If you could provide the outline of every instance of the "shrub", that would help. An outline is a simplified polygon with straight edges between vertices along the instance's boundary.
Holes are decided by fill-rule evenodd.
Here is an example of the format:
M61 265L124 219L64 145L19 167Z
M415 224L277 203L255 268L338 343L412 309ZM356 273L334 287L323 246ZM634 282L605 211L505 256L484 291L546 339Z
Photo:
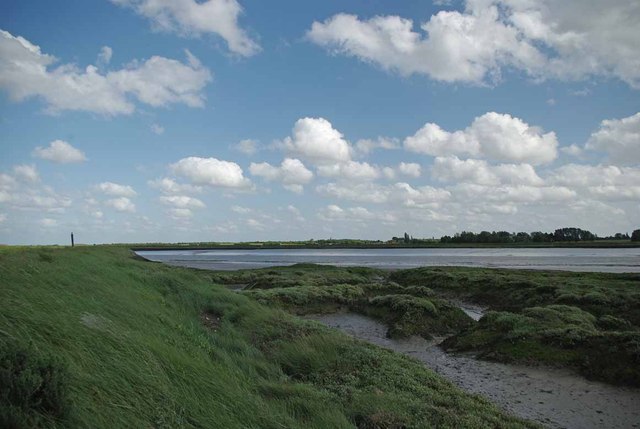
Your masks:
M68 373L63 363L51 355L40 353L31 348L25 347L11 340L0 340L0 426L8 428L37 427L43 420L62 419L67 415L69 409L68 392Z

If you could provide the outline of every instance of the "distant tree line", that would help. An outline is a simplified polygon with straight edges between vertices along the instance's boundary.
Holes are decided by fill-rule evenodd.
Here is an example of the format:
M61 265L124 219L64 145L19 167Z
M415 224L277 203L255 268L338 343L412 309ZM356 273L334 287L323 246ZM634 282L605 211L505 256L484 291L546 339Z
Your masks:
M536 231L530 233L524 232L492 231L483 231L479 233L464 231L453 236L443 236L440 240L441 243L534 243L557 242L573 242L603 240L623 240L640 241L640 230L634 230L630 237L628 233L617 233L612 236L599 238L597 235L587 230L573 227L556 229L553 233Z

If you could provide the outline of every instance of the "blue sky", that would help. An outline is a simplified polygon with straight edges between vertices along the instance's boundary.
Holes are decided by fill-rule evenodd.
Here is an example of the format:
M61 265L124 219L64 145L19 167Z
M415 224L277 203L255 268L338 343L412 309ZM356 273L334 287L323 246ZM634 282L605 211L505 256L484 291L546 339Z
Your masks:
M604 235L640 228L640 20L640 6L631 0L609 2L492 0L442 1L328 1L318 2L222 0L195 0L8 1L0 9L0 243L65 243L71 230L82 243L160 241L223 241L341 237L387 239L406 231L417 237L439 236L463 230L548 230L576 225Z

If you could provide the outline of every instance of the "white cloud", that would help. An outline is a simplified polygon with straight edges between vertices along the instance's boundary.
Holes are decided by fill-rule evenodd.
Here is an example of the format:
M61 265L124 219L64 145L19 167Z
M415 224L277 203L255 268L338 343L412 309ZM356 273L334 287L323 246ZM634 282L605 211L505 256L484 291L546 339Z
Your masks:
M111 207L120 212L128 212L132 213L136 211L136 207L134 203L130 199L126 197L120 197L107 200L105 203L107 206Z
M14 175L20 180L30 183L37 183L40 179L38 172L35 165L29 165L23 164L21 165L17 165L13 167Z
M597 166L574 164L567 164L552 171L548 180L551 184L572 187L584 196L597 200L624 201L640 201L640 168L597 165Z
M253 211L249 208L235 205L231 207L231 209L232 211L239 214L247 214L252 212Z
M198 186L195 186L187 184L179 184L173 179L164 177L166 178L159 178L155 180L151 180L146 183L153 188L159 189L163 194L171 194L194 193L198 193L202 192L202 188Z
M368 154L374 150L379 148L381 149L390 150L399 149L401 146L399 140L394 138L380 137L374 140L368 139L363 139L359 140L355 143L355 147L357 151L365 155Z
M286 209L295 219L295 220L299 222L303 222L306 220L305 219L302 215L301 211L296 207L292 205L288 205Z
M52 228L57 226L58 224L57 220L50 218L44 218L40 220L39 223L42 227L48 228Z
M232 148L246 155L253 155L258 152L259 148L259 144L256 140L250 139L245 139L232 146Z
M381 171L382 171L383 176L388 179L391 180L395 179L396 175L396 172L394 168L390 167L386 166L388 167L383 167Z
M56 59L52 56L42 53L39 47L19 36L14 36L7 32L0 30L0 87L7 91L12 100L17 101L38 97L46 102L46 110L50 113L56 113L67 110L86 111L107 115L130 114L135 111L134 100L153 107L164 107L170 104L180 103L192 107L202 107L204 103L203 89L211 79L211 73L187 50L187 62L183 63L176 60L155 56L143 61L133 61L122 69L102 74L96 66L90 65L83 70L72 64L63 64L53 68Z
M502 164L494 166L489 165L486 161L473 159L461 160L454 156L452 157L439 157L435 158L432 168L432 176L438 180L446 182L463 183L473 183L483 185L518 184L536 186L540 186L545 183L537 174L532 166L528 164Z
M106 66L110 63L113 53L113 51L111 47L107 46L103 46L100 51L98 55L97 62L97 64Z
M265 229L265 224L256 219L251 218L246 220L246 225L251 228L256 230L261 231Z
M36 147L33 152L33 156L43 159L58 163L77 163L85 161L87 159L84 153L67 142L60 140L55 140L50 143L48 147Z
M205 185L209 186L240 189L247 188L251 186L250 180L244 177L242 168L237 163L210 158L189 157L182 159L170 166L173 172L190 180L197 185Z
M169 215L173 218L178 220L191 218L193 215L192 211L188 208L172 208L168 210Z
M0 190L9 190L14 188L17 184L16 180L11 176L5 173L0 173Z
M289 190L293 192L299 193L303 191L302 185L309 183L313 177L313 173L305 167L299 159L285 158L279 167L273 166L266 162L260 163L251 163L249 169L252 175L262 177L268 181L279 181Z
M349 181L371 181L377 179L381 175L379 168L366 162L348 161L345 162L322 165L318 166L318 174L325 177L332 177Z
M356 202L361 202L381 204L393 202L398 202L406 206L419 206L437 204L447 200L451 197L451 193L447 190L426 186L415 188L406 183L400 182L392 185L382 185L371 183L351 184L353 185L332 183L321 185L316 188L317 192L326 196Z
M353 207L344 209L337 205L332 204L322 209L318 213L318 217L325 221L346 221L364 222L373 220L388 223L393 223L397 221L396 215L386 212L380 213L372 212L366 208L362 207Z
M0 213L0 223L2 223L6 221L7 219L7 215L4 213Z
M182 208L193 209L202 208L206 207L204 203L200 200L196 198L183 195L174 195L170 196L161 196L160 200L163 204L173 206L177 208Z
M300 119L296 122L292 131L292 136L284 139L282 143L282 147L289 152L299 156L316 164L325 164L337 162L345 162L351 160L351 149L349 144L338 130L334 129L331 123L323 118L307 118Z
M505 0L467 0L463 11L441 11L420 25L421 32L414 31L414 21L396 16L378 16L364 21L353 15L337 14L323 22L314 22L307 35L310 40L332 52L354 57L404 75L423 74L440 81L480 83L498 80L502 70L509 68L521 70L535 78L583 79L592 76L616 76L634 87L640 87L640 46L637 42L637 23L640 19L640 10L634 0L619 0L615 2L606 2L575 0L543 0L539 1Z
M389 200L390 188L370 183L363 183L350 185L344 185L333 183L327 183L329 184L317 186L316 191L322 195L333 198L343 199L348 201L374 203L385 203Z
M126 185L122 185L111 182L105 182L98 184L95 188L100 191L107 195L115 197L125 197L129 198L134 197L137 195L136 191L130 186Z
M421 166L416 163L409 163L401 162L398 166L398 171L402 174L410 177L417 178L421 176Z
M447 190L430 186L422 186L414 189L410 184L400 182L393 185L392 199L399 201L406 206L413 207L430 207L435 206L442 202L449 200L451 197L451 193Z
M578 196L576 192L566 187L560 186L545 186L513 185L488 186L469 183L463 183L454 186L452 189L453 194L459 199L468 203L481 200L483 201L509 203L523 203L566 202L574 199Z
M614 185L629 185L640 186L640 168L634 167L625 167L598 165L597 166L577 164L566 164L552 171L548 180L550 183L568 186L591 186Z
M241 5L235 0L206 0L202 1L190 0L110 0L116 4L132 8L138 14L150 20L154 28L162 31L173 32L185 37L194 37L204 34L217 34L227 42L229 50L243 56L250 56L260 51L259 45L248 36L244 30L239 27L238 18L243 12Z
M165 128L159 124L155 123L153 123L150 128L150 129L154 134L159 135L160 135L164 134Z
M576 144L571 144L573 145L561 147L560 150L561 151L566 154L573 157L578 158L582 158L584 155L584 149Z
M436 124L428 123L414 135L406 138L404 144L406 149L415 152L428 154L434 156L461 155L482 156L499 161L505 161L526 162L534 165L548 163L556 158L558 143L554 132L544 133L537 127L531 126L520 119L507 114L490 112L475 118L471 125L462 131L448 132L442 129Z
M440 12L420 27L428 36L413 31L413 21L396 16L379 16L366 20L360 20L356 15L338 14L322 23L314 22L307 36L315 43L333 52L355 57L403 75L424 74L434 79L449 82L459 81L481 83L490 75L497 76L502 65L510 65L520 68L532 68L544 63L544 57L529 43L519 39L515 28L503 25L498 20L498 11L494 8L488 8L476 14L453 12Z
M15 178L5 173L0 173L0 203L5 204L8 208L12 209L32 211L45 211L51 213L62 213L70 206L72 202L70 198L58 194L49 186L42 184L38 173L34 165L18 165L13 168Z
M615 163L626 164L635 164L640 163L640 111L632 116L620 119L603 120L598 131L592 133L586 145L587 149L607 152L610 160Z

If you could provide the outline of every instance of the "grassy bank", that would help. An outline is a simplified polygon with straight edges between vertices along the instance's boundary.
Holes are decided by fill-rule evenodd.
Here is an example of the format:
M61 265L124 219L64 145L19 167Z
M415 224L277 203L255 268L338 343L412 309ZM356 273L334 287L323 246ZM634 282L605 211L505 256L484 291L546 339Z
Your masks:
M404 286L397 283L388 281L388 271L357 267L336 267L307 264L299 264L292 267L275 267L266 269L219 272L213 277L218 283L244 286L243 293L266 305L276 305L296 314L327 313L345 309L373 317L383 322L389 327L388 336L396 338L418 335L429 338L435 335L451 335L472 325L472 319L457 307L452 305L446 300L438 298L431 289L419 286Z
M0 427L142 427L299 428L502 427L529 427L533 425L505 415L487 401L462 392L415 361L351 339L312 322L306 322L217 285L220 280L214 273L169 267L137 260L123 247L0 249ZM358 276L374 283L379 273L365 272L335 273L341 284L357 288L364 283L350 282ZM325 275L315 274L320 284Z
M429 287L439 295L485 304L491 311L475 325L448 339L443 346L452 351L476 351L480 357L499 361L549 365L574 368L588 377L613 383L640 386L640 274L574 273L454 268L422 268L391 273L390 279L402 285Z

